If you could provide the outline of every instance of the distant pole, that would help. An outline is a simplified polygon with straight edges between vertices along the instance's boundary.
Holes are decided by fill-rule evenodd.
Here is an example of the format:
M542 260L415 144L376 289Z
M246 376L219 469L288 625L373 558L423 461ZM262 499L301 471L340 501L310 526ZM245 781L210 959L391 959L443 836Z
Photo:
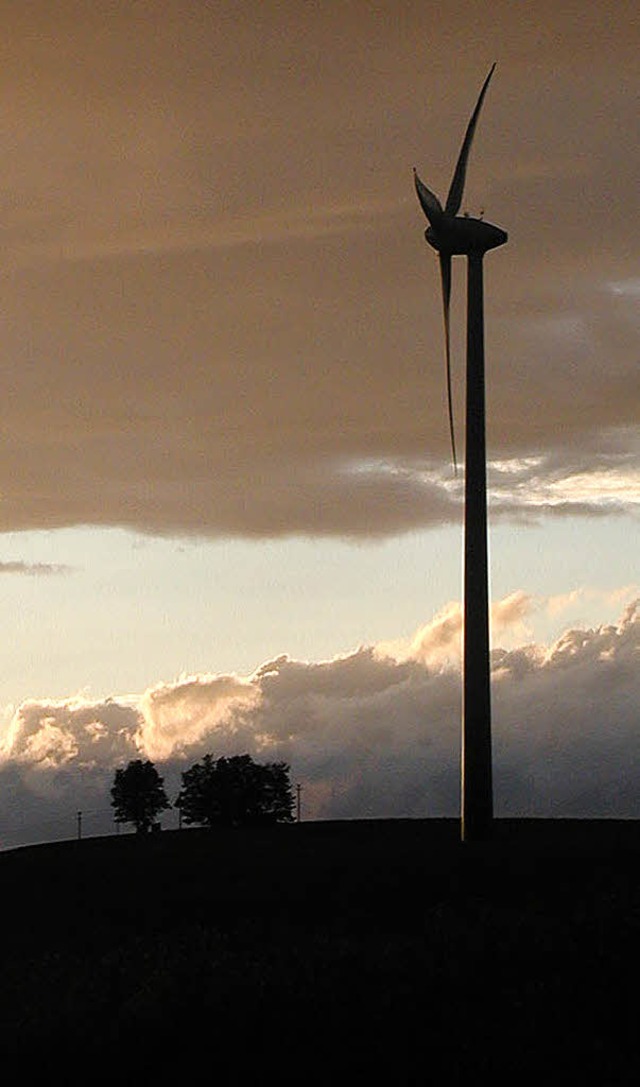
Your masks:
M82 835L82 811L78 810L77 813L77 839L81 841Z
M473 252L468 255L465 504L463 725L462 740L462 838L466 841L481 840L490 837L493 815L490 683L487 511L483 294L483 252Z
M528 778L529 794L529 814L534 817L536 808L536 794L535 777L531 774Z
M301 820L301 791L302 787L299 782L296 786L296 792L297 796L296 803L296 821L299 823Z

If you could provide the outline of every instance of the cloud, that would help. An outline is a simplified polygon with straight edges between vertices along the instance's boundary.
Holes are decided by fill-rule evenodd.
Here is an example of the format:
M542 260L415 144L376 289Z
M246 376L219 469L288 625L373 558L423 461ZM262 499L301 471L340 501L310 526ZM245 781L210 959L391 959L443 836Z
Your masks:
M510 793L515 795L527 777L538 804L543 804L550 814L583 815L594 811L602 815L637 816L638 775L640 771L640 747L637 736L638 662L640 651L640 600L630 603L619 622L594 629L571 629L546 650L530 647L494 656L494 702L497 733L496 758L506 780L511 779Z
M299 535L376 538L459 520L461 490L450 485L437 263L423 241L423 219L412 190L411 164L422 163L435 189L446 191L464 125L490 58L501 57L470 166L467 201L509 229L510 244L487 264L488 430L494 515L516 519L638 509L638 414L635 207L635 19L626 9L607 22L599 10L573 12L548 4L529 18L514 4L452 4L445 25L424 2L404 5L400 21L390 5L240 7L223 20L210 6L176 2L159 23L145 6L98 13L36 3L10 15L13 47L0 76L6 102L2 200L5 427L0 468L0 528L7 531L77 525L119 525L154 534L251 537ZM462 413L462 268L454 268L453 351L457 419ZM415 40L429 40L429 67L415 49ZM457 41L455 79L451 75L451 41Z
M531 612L533 605L533 597L521 589L510 594L506 597L493 603L491 609L491 620L492 628L499 632L511 627L516 626L520 629Z
M96 811L96 832L110 827L108 792L115 767L135 757L152 757L166 777L170 794L177 792L180 772L209 750L217 755L249 752L259 759L284 759L291 763L293 779L302 783L306 817L314 818L455 816L459 807L460 670L445 658L459 636L459 610L454 603L418 632L408 653L393 657L369 645L331 660L310 663L281 656L265 663L250 677L196 675L157 685L138 697L94 702L82 696L59 702L29 701L12 713L6 725L0 776L0 835L8 845L37 834L54 837L62 809ZM492 651L495 789L498 814L638 816L640 760L637 721L640 687L640 599L628 603L618 623L570 628L551 645L527 644ZM517 629L533 605L529 594L517 593L496 604L503 630Z
M550 450L543 455L494 462L489 465L491 511L495 517L538 517L543 514L595 516L614 513L636 513L640 507L640 473L638 469L640 447L636 435L629 431L625 436L622 430L616 434L602 432L591 437L591 449Z
M416 633L406 654L410 658L421 661L431 668L449 665L459 660L461 655L463 623L462 607L459 602L451 602L441 609L433 619ZM493 637L508 635L510 639L516 636L522 636L528 632L526 619L537 605L531 594L519 590L491 604L490 624Z
M74 568L65 564L33 563L19 561L8 561L0 562L0 574L13 574L31 576L53 576L71 573Z
M195 676L184 678L173 684L160 684L145 692L139 702L141 717L139 742L150 758L162 760L189 753L210 736L215 734L218 740L224 737L226 743L236 744L243 741L238 735L235 719L241 708L254 704L259 696L255 686L251 681L229 676Z
M424 627L415 635L411 645L410 656L431 665L459 657L461 652L462 622L462 609L460 603L452 602L447 605Z
M138 735L140 727L140 714L134 706L111 699L95 703L83 696L75 696L67 700L50 701L42 700L29 700L22 703L6 724L2 747L2 758L23 766L34 773L60 770L69 765L82 771L109 764L126 757L133 757L138 749Z
M610 590L604 590L586 586L582 586L565 593L552 595L540 601L540 605L544 607L550 616L556 617L568 611L575 611L587 602L595 602L601 606L607 605L619 608L628 600L634 597L640 590L640 585L628 585Z

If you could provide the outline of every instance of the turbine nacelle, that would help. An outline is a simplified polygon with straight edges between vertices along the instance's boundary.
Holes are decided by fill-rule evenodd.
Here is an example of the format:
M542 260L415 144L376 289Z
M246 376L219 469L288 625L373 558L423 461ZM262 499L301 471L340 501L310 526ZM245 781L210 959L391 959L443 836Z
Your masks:
M482 220L466 216L452 218L444 217L437 229L430 225L425 232L425 237L430 246L440 253L450 256L459 255L479 255L505 244L508 239L507 233L500 228Z

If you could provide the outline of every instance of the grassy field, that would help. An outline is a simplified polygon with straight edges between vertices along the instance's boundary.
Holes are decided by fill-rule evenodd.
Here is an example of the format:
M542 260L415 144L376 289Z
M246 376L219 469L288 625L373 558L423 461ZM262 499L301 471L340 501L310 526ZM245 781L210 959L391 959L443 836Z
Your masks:
M41 1077L60 1061L69 1082L119 1079L121 1083L190 1081L204 1059L210 1081L243 1083L291 1075L303 1082L351 1083L381 1075L396 1084L466 1084L490 1075L494 1083L524 1076L553 1084L577 1080L605 1085L640 1082L636 1010L640 892L640 825L634 822L498 821L493 842L472 846L459 843L457 822L445 820L309 823L253 830L164 832L144 839L124 836L26 848L0 855L4 941L0 1001L3 1054Z

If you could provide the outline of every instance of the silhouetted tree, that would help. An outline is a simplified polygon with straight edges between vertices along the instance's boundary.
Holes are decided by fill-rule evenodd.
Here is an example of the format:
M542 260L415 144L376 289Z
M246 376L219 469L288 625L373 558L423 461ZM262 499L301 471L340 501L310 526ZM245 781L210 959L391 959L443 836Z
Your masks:
M163 785L163 781L152 762L139 760L131 760L125 769L118 769L115 775L114 784L111 790L112 799L111 803L115 810L115 820L120 823L126 822L134 824L137 833L146 833L155 825L157 816L161 811L170 807Z
M215 759L208 753L204 758L182 774L182 788L176 802L186 823L198 823L210 826L268 824L292 821L294 804L289 777L290 767L284 762L256 764L249 754Z

